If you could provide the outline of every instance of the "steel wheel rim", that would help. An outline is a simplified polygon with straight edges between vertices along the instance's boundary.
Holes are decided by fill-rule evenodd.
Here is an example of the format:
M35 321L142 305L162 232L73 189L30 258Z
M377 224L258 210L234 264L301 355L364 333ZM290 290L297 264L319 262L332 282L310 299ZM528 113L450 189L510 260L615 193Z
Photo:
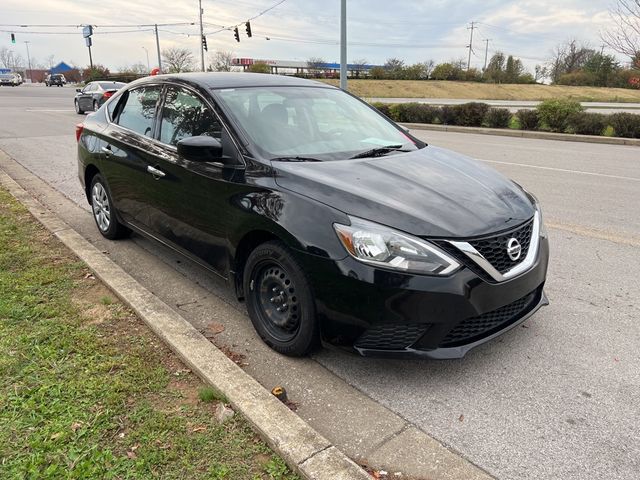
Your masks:
M78 114L79 112L79 105L77 101L73 102L75 103L75 109Z
M290 341L297 335L300 328L301 311L296 287L290 275L280 264L271 261L261 265L256 269L254 293L258 312L263 325L271 336L282 342Z
M106 190L102 184L96 183L93 188L92 193L92 206L95 219L100 231L105 232L109 229L111 213L108 196Z

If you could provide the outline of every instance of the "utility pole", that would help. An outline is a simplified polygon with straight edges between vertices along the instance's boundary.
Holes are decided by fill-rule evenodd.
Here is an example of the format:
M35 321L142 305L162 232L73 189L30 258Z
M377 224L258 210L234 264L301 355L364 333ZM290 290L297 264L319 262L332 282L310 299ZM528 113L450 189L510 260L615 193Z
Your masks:
M201 69L204 73L205 69L204 48L204 44L203 40L204 36L203 29L203 17L202 0L198 0L199 2L199 14L200 36L200 40L201 62Z
M476 22L472 21L470 27L467 27L468 30L470 30L470 42L468 46L469 50L468 57L467 70L468 72L470 68L471 56L473 49L473 36L474 30L476 27Z
M346 0L341 0L341 39L340 46L341 44L340 67L340 89L347 91L347 17Z
M487 67L488 55L488 50L489 42L493 39L486 39L482 40L486 43L485 55L483 72L486 71Z
M33 83L31 67L30 56L29 49L29 45L30 41L24 41L25 45L26 45L28 62L29 72L29 80Z
M159 37L158 32L158 28L157 24L154 25L155 29L156 45L157 49L158 65L159 73L162 73L161 52L160 49Z

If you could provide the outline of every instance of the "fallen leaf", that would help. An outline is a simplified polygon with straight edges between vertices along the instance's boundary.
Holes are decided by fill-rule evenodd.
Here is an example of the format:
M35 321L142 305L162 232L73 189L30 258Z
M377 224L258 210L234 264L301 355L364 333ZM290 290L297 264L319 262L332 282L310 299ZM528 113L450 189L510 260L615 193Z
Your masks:
M71 429L74 433L75 432L83 426L83 422L75 422L71 425Z
M464 416L465 415L461 414L458 419L461 423L462 422L464 421Z
M61 435L62 437L62 432L58 432L51 435L50 439L53 440L54 440L60 437Z
M128 451L127 453L127 457L130 459L136 459L137 457L137 455L132 451Z
M91 273L87 273L84 275L84 279L88 279L95 280L95 276Z
M192 429L192 431L193 433L206 431L207 429L207 427L205 426L200 426Z

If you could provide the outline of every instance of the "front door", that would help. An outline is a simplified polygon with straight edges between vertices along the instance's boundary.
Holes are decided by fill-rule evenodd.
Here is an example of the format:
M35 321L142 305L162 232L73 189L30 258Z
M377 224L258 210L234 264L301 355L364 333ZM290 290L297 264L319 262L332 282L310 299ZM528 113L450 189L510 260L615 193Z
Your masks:
M166 88L156 136L164 153L155 157L157 174L151 182L152 202L150 227L166 240L205 263L224 277L228 276L227 233L231 213L230 202L234 195L242 187L236 180L233 170L212 162L191 162L179 157L177 153L177 143L184 138L203 135L221 139L222 126L217 116L199 94L185 87L170 86ZM233 148L228 141L224 141L228 148Z

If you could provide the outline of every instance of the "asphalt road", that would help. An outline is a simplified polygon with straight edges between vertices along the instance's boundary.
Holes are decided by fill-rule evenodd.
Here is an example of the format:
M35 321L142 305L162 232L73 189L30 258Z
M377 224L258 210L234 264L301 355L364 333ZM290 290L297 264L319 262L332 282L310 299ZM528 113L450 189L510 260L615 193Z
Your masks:
M456 105L471 102L479 102L486 103L495 107L508 108L511 112L515 112L520 109L533 109L541 102L537 101L496 100L453 99L431 98L388 98L367 98L367 100L372 102L393 103L406 103L415 102L441 106L444 105ZM594 112L607 114L610 113L624 112L640 114L640 103L591 102L582 102L582 106L589 112Z
M443 362L365 359L325 350L307 362L291 362L271 354L256 343L249 325L235 301L194 266L160 253L154 245L140 238L110 249L110 254L135 267L141 248L150 253L162 275L137 270L137 275L154 288L154 292L178 302L174 277L185 277L193 289L194 303L175 304L197 322L212 317L238 316L239 322L227 325L227 333L237 347L266 359L246 367L255 375L284 375L325 369L336 374L335 386L339 392L341 383L351 385L425 431L500 479L638 479L640 468L640 258L640 148L439 132L414 132L431 143L474 156L500 170L536 194L541 199L552 246L552 257L546 290L552 303L524 324L495 341L472 351L464 360ZM0 148L74 201L87 208L76 179L74 124L83 118L72 112L72 89L30 88L0 89ZM203 312L207 296L221 297L229 306L229 312ZM91 223L84 217L76 221L86 229ZM303 397L302 402L313 402L312 395ZM364 419L375 423L375 414ZM335 403L348 401L338 396Z

